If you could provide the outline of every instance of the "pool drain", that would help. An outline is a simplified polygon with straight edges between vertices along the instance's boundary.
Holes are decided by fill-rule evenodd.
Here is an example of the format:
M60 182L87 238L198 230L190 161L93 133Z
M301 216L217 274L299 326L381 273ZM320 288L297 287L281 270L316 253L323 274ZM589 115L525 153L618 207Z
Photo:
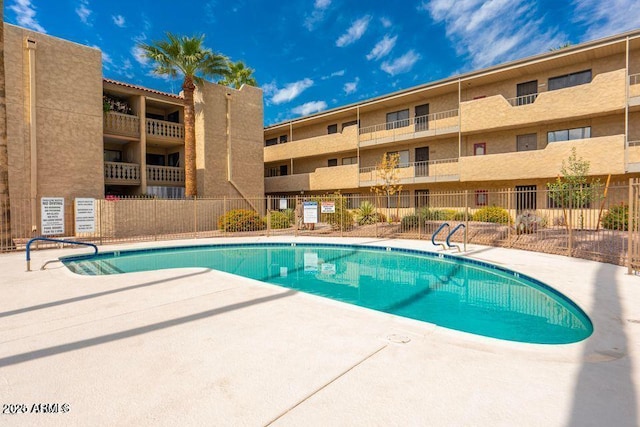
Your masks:
M387 340L393 343L401 344L405 344L411 341L412 340L408 337L403 335L396 334L392 334L387 336Z

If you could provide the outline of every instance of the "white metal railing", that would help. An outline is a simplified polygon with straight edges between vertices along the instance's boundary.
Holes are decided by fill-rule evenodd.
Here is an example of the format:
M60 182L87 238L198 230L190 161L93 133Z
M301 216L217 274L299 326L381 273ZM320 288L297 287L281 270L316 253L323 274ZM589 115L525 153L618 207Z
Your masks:
M184 184L185 180L185 175L184 168L176 167L159 166L151 165L147 165L146 169L147 173L147 183L161 183L180 184Z
M458 175L458 171L456 166L458 162L458 158L453 158L449 159L444 159L416 162L402 164L398 165L397 178L402 182L408 179L413 181L417 178L421 178L430 177L434 178ZM360 182L367 182L376 181L378 178L377 166L360 168Z
M361 140L370 140L388 137L392 137L426 131L432 131L437 134L449 131L457 131L458 127L457 120L454 124L451 120L444 122L441 121L457 117L459 113L458 109L445 111L422 116L377 124L359 129Z
M519 106L526 105L534 103L537 98L539 94L535 93L536 94L530 94L517 97L508 99L506 100L513 106Z
M636 74L629 75L629 84L632 85L640 84L640 73Z
M108 112L104 114L104 127L105 133L118 134L132 136L138 136L140 132L140 125L139 118L136 116L114 112Z
M105 183L140 183L140 165L131 163L109 162L104 162L104 173Z
M184 140L185 133L183 124L153 119L146 119L146 129L147 135L157 137L176 139Z
M628 141L628 146L631 147L640 146L640 140L635 140L631 141Z

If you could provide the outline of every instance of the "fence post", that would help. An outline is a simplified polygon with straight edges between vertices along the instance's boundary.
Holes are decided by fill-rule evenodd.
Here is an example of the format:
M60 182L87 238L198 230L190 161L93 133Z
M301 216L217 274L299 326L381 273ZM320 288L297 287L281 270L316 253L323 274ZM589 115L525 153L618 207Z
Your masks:
M271 236L270 235L271 225L271 197L272 196L268 195L266 200L267 204L266 215L267 213L267 237Z
M634 252L633 230L634 226L634 196L633 179L631 178L629 179L628 202L628 221L627 225L628 229L627 260L627 272L630 276L633 272L632 260Z
M301 222L299 215L303 215L303 211L300 206L299 203L300 203L299 196L296 195L295 200L295 213L294 215L295 219L294 236L298 237L299 231L299 225Z
M511 236L511 188L507 188L507 198L508 198L507 202L508 222L508 237L507 241L508 247L512 247Z
M226 196L227 195L223 196L223 219L229 220L228 219L230 218L226 217L227 211L227 200ZM226 221L223 221L223 234L226 238L228 225L226 222Z
M158 239L157 232L158 229L157 224L157 198L155 195L153 199L154 220L154 241L157 241Z
M340 237L343 237L343 230L344 226L343 222L344 214L343 209L344 211L345 206L343 202L343 196L341 195L339 195L338 200L340 204Z
M198 225L197 220L198 222L197 215L197 196L194 196L193 200L194 212L194 238L196 238L197 240L198 234Z
M468 216L469 209L468 194L468 190L464 190L465 198L465 214L464 221L465 219L464 236L464 250L466 253L467 249L468 234L468 230L469 214Z

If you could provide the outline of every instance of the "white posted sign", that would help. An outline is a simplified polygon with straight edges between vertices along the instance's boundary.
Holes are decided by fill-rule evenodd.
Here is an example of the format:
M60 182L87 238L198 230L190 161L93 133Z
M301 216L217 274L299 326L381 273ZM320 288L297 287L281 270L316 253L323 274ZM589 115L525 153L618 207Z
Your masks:
M47 198L41 198L41 227L42 235L55 235L64 234L64 198L58 197L51 197Z
M310 223L314 224L318 222L318 203L314 201L309 202L303 202L303 211L304 223L310 224Z
M95 199L91 198L76 198L74 203L75 213L75 230L76 234L81 233L91 233L95 232Z

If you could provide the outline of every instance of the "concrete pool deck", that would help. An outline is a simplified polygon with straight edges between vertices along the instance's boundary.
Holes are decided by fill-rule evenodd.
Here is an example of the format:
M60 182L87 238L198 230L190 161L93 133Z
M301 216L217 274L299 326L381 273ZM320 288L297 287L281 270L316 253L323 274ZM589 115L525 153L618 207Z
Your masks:
M33 251L31 273L25 272L25 253L0 254L0 405L25 405L27 413L0 414L0 425L49 425L72 426L101 425L248 425L343 425L630 426L640 425L640 277L626 275L626 268L567 257L475 245L464 255L494 263L538 278L573 299L594 322L594 335L580 343L565 345L538 345L509 342L467 334L286 289L204 268L179 269L106 276L78 276L56 262L43 271L38 270L44 261L61 256L91 252L87 248ZM103 246L100 250L231 242L277 241L355 243L434 250L430 242L408 240L265 237L258 238L206 239ZM58 404L58 413L30 413L35 404Z

